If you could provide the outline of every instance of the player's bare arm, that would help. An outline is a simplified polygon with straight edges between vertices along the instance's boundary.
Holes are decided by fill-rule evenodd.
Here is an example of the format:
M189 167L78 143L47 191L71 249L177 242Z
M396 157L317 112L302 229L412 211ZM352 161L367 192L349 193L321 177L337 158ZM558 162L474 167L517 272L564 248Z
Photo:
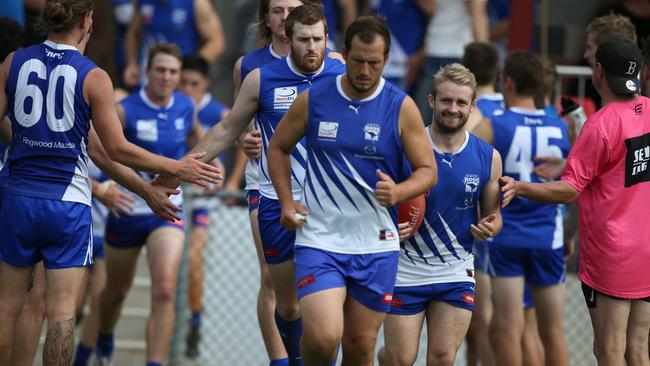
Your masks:
M164 219L170 221L181 220L177 213L183 210L169 200L168 196L172 194L178 194L179 190L163 187L155 187L147 183L137 174L131 169L113 161L109 157L106 153L102 144L93 127L90 128L89 135L88 154L95 164L113 180L127 189L137 194L144 199L155 214Z
M7 97L5 93L7 77L8 77L8 72L12 62L14 53L13 52L7 56L4 61L0 67L0 116L4 117L7 112Z
M306 133L308 113L308 103L309 91L307 90L299 95L287 112L280 121L271 139L267 152L267 159L274 163L269 165L269 172L274 186L278 195L278 198L282 208L281 221L282 225L291 230L296 230L301 224L303 220L299 220L296 214L307 215L307 211L300 203L293 200L290 177L291 172L290 153L293 148Z
M503 224L502 217L500 211L500 190L499 179L502 174L502 161L499 152L495 149L493 149L490 180L485 185L481 194L480 201L480 217L479 222L475 225L471 225L471 232L475 240L483 241L495 236L501 231Z
M407 96L401 105L399 117L399 126L402 143L406 156L413 170L413 174L406 180L395 185L391 192L384 192L384 187L376 193L379 202L384 206L389 207L412 198L423 193L437 183L437 167L424 124L419 111L413 100Z
M233 107L227 117L217 125L213 126L191 151L191 153L205 151L206 155L201 159L204 161L209 161L215 158L236 141L247 127L258 109L260 77L260 72L257 68L247 76L242 84L240 92L234 103Z
M485 142L491 145L493 144L494 135L491 120L485 117L482 122L477 125L471 132L476 136Z
M142 24L139 16L133 16L125 37L124 43L126 60L127 62L123 76L124 83L128 86L132 86L137 85L140 75L140 71L137 59L138 51L138 46L140 43L142 36ZM137 0L133 0L133 7L136 11L138 9Z
M1 118L0 121L0 143L7 145L11 144L12 136L11 123L8 117L4 116L6 117Z
M202 45L198 52L198 54L210 63L217 59L225 51L225 37L222 24L220 19L209 0L195 0L195 25L202 41Z
M501 190L503 194L502 203L503 208L517 195L533 200L541 202L567 204L576 200L581 193L568 183L564 181L558 181L543 183L533 183L517 181L510 177L506 176L500 178Z
M200 184L204 182L216 182L221 179L220 171L214 167L197 160L205 154L196 154L187 156L179 161L163 157L149 152L128 142L125 138L113 104L112 98L108 97L112 95L112 84L106 72L98 68L96 68L90 72L84 85L84 97L91 106L93 123L108 155L111 159L132 167L145 171L157 173L164 173L174 176L183 181Z

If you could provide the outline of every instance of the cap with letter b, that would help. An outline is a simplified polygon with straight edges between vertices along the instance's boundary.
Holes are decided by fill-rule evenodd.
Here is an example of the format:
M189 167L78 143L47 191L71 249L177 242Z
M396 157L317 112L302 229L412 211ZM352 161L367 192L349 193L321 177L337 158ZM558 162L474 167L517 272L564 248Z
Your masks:
M601 65L605 73L608 84L613 93L618 94L636 94L640 93L638 78L643 60L641 51L635 43L628 39L619 35L613 35L606 38L599 46L596 53L596 62Z

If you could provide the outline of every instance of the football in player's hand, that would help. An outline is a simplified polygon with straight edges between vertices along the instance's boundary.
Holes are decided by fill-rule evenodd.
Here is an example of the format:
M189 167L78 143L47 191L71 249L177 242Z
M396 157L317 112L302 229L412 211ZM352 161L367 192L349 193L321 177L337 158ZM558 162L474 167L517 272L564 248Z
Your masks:
M419 228L422 223L424 217L426 205L425 195L423 194L410 200L400 203L398 209L398 223L408 222L410 227L411 227L412 231L409 237L413 235Z

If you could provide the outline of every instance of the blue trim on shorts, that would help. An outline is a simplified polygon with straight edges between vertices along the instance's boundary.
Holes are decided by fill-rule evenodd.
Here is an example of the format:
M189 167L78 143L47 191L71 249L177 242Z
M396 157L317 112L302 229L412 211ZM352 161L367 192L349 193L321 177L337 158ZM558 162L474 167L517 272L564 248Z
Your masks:
M279 264L294 259L294 249L296 232L286 229L280 224L281 208L278 200L272 199L260 195L260 200L258 218L258 222L265 262L269 264Z
M3 261L12 265L22 267L31 266L42 260L46 269L57 269L88 266L92 264L93 247L91 210L90 206L81 203L26 196L5 191L0 208L0 257Z
M475 284L471 282L454 282L450 283L440 283L416 286L406 286L396 287L394 292L390 310L390 314L401 315L412 315L420 313L426 310L429 304L433 301L445 302L453 306L471 311L474 311Z
M105 236L105 243L113 247L120 248L127 248L143 246L145 244L149 234L155 230L164 227L172 227L184 231L183 213L178 213L181 217L181 221L177 221L173 223L162 219L154 215L131 215L133 216L122 215L118 219L110 214L107 222Z
M564 248L550 249L541 249L523 248L500 245L488 245L488 251L487 272L490 276L503 277L512 277L523 276L527 282L534 286L543 287L560 284L565 282L565 275Z
M388 312L390 309L397 271L399 252L395 251L367 254L342 254L304 246L295 246L295 277L298 299L302 298L311 294L333 288L346 287L347 294L369 309L380 312Z

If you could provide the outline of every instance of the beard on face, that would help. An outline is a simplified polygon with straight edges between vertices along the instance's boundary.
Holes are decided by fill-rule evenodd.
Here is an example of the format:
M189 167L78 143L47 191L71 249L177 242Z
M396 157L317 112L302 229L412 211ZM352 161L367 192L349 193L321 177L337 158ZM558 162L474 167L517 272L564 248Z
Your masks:
M460 122L456 125L449 125L445 123L444 118L456 118L457 116L456 114L445 111L439 112L436 111L434 114L434 122L436 126L437 130L444 134L453 134L457 132L463 128L467 122L469 118L469 114L466 115L460 114Z
M315 72L320 68L323 62L325 55L324 49L320 54L316 52L307 52L301 56L299 52L292 48L291 51L291 60L298 68L306 73L311 73ZM315 58L308 58L308 56L315 56Z

